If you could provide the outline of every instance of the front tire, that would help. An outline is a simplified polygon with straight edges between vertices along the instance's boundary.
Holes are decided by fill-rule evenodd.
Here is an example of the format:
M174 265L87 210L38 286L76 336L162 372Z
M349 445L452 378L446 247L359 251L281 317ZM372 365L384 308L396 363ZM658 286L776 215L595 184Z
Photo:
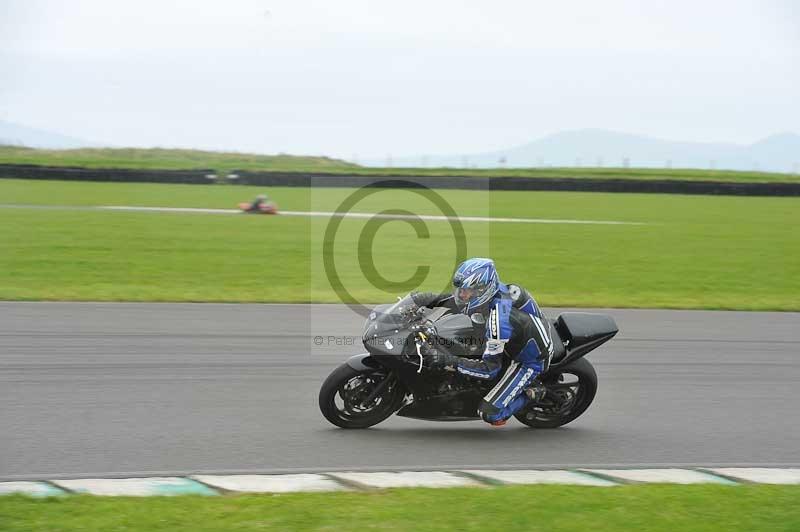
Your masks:
M367 428L385 420L400 408L405 395L403 386L392 374L382 369L358 371L346 364L342 364L332 372L324 382L319 392L319 407L326 420L339 427L349 429ZM383 388L367 405L363 402L382 384Z
M595 370L588 360L581 358L563 368L559 368L544 376L543 383L548 392L542 400L536 403L530 403L514 415L521 422L533 428L556 428L571 422L585 412L592 402L596 394L597 388L597 376Z

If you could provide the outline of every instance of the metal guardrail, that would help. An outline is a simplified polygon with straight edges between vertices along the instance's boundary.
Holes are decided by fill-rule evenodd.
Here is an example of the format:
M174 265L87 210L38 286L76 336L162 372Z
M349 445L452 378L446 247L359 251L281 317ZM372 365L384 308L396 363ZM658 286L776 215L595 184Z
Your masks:
M206 169L188 170L132 169L113 169L70 167L59 167L32 165L20 165L0 164L0 178L9 178L41 180L89 181L100 182L142 182L165 183L194 184L209 184L215 181L206 177L213 174L213 170Z
M402 188L423 187L440 189L527 191L571 191L594 192L764 196L800 196L800 183L747 183L716 181L608 179L581 178L438 176L368 175L292 172L260 172L236 171L219 176L209 169L184 170L130 169L106 169L0 164L0 178L42 179L49 180L207 184L222 182L237 185L299 187L359 187Z

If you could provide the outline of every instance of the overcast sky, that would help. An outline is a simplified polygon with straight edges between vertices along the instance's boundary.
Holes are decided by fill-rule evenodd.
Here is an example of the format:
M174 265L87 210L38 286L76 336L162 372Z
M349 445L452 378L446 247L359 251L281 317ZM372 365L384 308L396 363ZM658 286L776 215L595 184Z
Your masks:
M392 155L467 153L504 149L564 129L601 128L679 140L751 142L773 133L800 130L800 2L791 0L663 1L434 1L214 1L0 0L0 119L114 145L216 148L242 151L303 153L365 158Z

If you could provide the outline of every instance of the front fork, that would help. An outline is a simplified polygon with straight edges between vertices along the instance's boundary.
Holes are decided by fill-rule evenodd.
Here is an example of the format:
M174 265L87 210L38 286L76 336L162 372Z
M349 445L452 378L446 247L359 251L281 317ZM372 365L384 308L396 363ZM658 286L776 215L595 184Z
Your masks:
M375 388L361 403L362 406L366 406L371 404L387 387L391 383L396 382L397 379L394 371L390 371L385 378Z

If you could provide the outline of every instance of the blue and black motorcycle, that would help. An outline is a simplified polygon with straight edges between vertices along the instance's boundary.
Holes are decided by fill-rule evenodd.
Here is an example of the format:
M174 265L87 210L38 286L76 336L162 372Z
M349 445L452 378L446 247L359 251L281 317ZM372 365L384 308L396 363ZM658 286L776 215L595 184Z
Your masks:
M320 410L327 420L341 428L366 428L382 422L393 414L406 417L438 421L477 420L478 403L496 383L467 378L459 373L426 371L423 361L425 349L432 346L457 356L480 358L484 349L485 320L482 314L452 314L448 309L419 307L409 295L394 304L377 306L365 323L362 340L368 352L353 356L333 371L322 385L319 395ZM564 312L552 321L555 350L548 370L539 377L539 382L546 390L514 415L519 421L533 428L555 428L571 422L585 412L594 399L598 387L595 369L583 356L617 335L618 329L612 317L603 314Z

